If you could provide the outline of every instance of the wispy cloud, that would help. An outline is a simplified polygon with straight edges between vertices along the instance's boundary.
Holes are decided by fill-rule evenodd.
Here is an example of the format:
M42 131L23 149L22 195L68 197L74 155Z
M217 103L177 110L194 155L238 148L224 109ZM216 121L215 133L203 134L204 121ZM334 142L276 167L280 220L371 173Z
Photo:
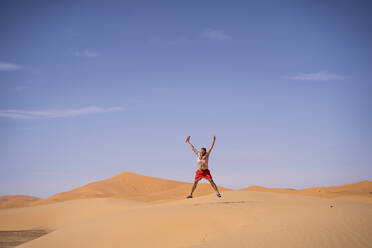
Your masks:
M50 110L35 110L37 111L21 110L12 109L6 110L0 110L0 117L6 118L19 119L31 119L50 118L54 118L73 117L83 115L99 113L116 112L125 110L125 107L115 107L105 108L94 106L90 106L82 108L74 109Z
M21 86L14 87L13 89L17 91L21 91L32 87L28 86L21 85Z
M344 79L344 76L327 72L317 72L315 73L301 73L297 75L289 77L289 79L296 80L317 81L325 81L336 80L340 80Z
M17 64L5 62L0 62L0 71L11 71L18 70L22 68L22 66Z
M84 50L74 50L74 55L80 57L87 57L89 58L101 56L101 54L97 52L90 51L86 49Z
M227 35L224 30L209 29L205 31L204 31L202 35L204 37L208 39L215 40L226 40L231 39L231 36Z
M192 42L191 41L191 40L188 36L184 35L168 35L152 34L147 37L148 42L151 43L156 44L175 45L180 45L184 44Z

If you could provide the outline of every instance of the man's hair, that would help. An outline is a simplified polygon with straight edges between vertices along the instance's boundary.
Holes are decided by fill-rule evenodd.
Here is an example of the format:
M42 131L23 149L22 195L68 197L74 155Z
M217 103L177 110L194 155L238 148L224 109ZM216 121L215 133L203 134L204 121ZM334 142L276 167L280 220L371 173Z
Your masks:
M200 148L206 152L207 151L205 147Z

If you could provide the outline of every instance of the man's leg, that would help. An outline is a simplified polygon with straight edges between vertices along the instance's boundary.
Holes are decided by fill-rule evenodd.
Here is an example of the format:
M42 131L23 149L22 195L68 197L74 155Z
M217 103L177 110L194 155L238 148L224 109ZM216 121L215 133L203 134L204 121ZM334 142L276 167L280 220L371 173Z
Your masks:
M188 196L192 196L192 195L196 188L198 183L200 180L200 179L196 180L195 179L190 195Z
M192 195L196 188L198 183L200 180L200 179L196 180L195 180L191 191L190 195Z
M208 179L210 183L213 188L217 193L219 195L220 194L216 185L213 180L214 179Z

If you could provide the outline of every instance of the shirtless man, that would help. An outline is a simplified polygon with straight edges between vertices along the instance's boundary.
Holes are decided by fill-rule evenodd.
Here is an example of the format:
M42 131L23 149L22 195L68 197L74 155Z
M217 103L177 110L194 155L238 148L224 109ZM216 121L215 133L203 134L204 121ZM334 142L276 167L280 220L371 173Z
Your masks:
M221 194L220 194L216 185L213 180L209 170L208 167L208 162L210 153L212 150L215 143L216 138L214 135L213 140L213 141L211 145L208 150L208 151L203 147L200 152L190 143L190 137L189 135L186 139L186 143L188 143L193 151L194 151L198 158L198 169L196 172L194 184L192 188L191 193L185 198L192 198L192 195L197 186L198 182L203 178L207 179L210 183L213 188L217 193L217 197L221 197Z

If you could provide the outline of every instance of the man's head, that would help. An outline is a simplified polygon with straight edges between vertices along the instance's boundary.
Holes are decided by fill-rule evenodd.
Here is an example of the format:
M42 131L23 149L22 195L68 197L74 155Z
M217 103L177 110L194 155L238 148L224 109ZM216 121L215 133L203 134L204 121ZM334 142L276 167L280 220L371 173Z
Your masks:
M206 152L206 148L202 147L201 149L201 153L203 156Z

